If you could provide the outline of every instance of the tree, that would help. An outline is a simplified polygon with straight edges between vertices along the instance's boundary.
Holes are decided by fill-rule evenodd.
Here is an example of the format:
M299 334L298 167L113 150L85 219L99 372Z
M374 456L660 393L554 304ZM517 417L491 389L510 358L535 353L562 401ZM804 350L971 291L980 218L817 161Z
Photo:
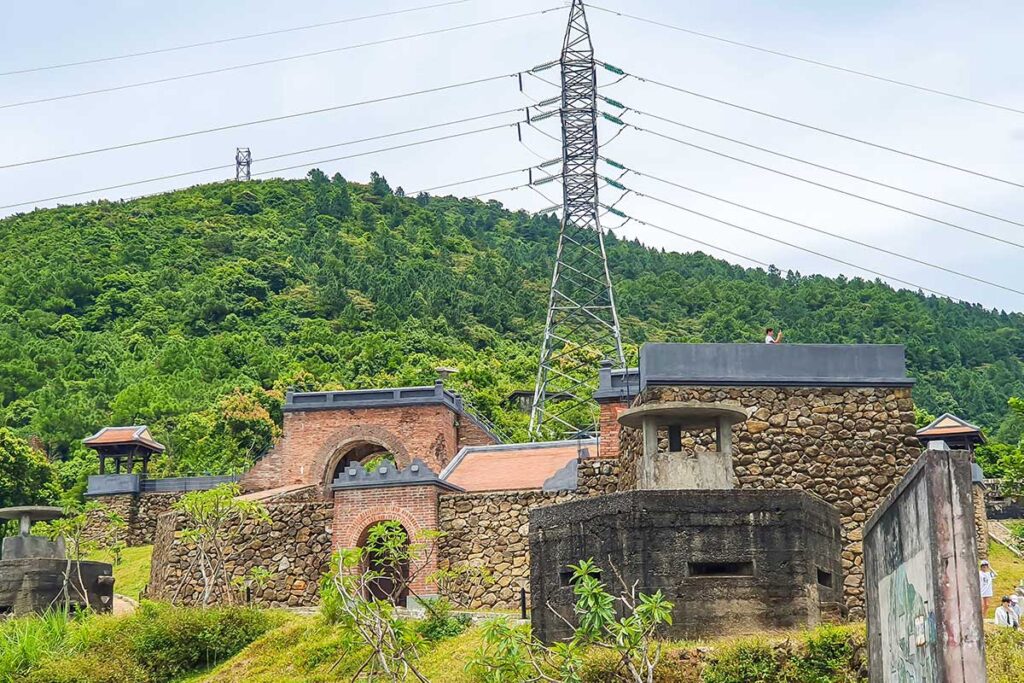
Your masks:
M614 652L621 669L633 683L654 683L655 671L661 657L661 643L656 637L660 626L672 623L672 603L666 600L660 590L652 595L637 592L637 584L627 585L617 571L613 568L622 589L618 596L609 593L593 560L585 560L576 565L570 565L572 590L577 599L574 609L577 624L566 622L574 632L570 640L547 646L535 639L528 625L511 626L502 618L491 620L484 628L484 645L477 651L468 668L487 683L547 682L577 683L581 681L583 654L586 648L595 647Z
M51 503L57 499L59 492L56 487L54 469L43 454L31 448L26 441L16 436L9 428L0 427L0 507Z
M224 484L212 489L185 494L172 507L184 517L184 528L177 534L184 543L193 545L196 550L193 562L182 576L182 580L171 599L173 603L181 590L192 578L194 569L198 568L203 585L199 600L205 607L217 596L230 603L237 599L237 592L231 590L232 584L226 568L227 550L233 547L242 534L241 528L248 523L258 525L270 522L269 514L262 503L240 499L241 489L235 484Z
M321 610L328 620L341 626L349 635L354 646L367 648L369 652L352 679L406 681L413 678L424 683L430 683L414 665L423 640L416 629L396 611L395 606L400 596L410 592L412 585L425 570L436 548L437 532L426 532L420 542L411 543L406 532L397 522L386 521L374 525L369 529L364 547L342 549L335 555L331 572L321 584Z

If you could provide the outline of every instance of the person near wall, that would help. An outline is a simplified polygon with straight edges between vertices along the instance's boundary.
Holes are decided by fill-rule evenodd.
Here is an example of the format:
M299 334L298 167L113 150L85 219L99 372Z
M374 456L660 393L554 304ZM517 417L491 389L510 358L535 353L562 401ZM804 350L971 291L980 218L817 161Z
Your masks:
M765 330L765 344L777 344L781 342L783 334L781 329L776 336L774 333L774 329L770 327Z
M1020 622L1022 616L1024 616L1024 604L1018 594L1015 593L1010 595L1011 607Z
M1012 605L1012 601L1008 595L1001 598L1001 605L995 611L995 622L996 626L1017 629L1020 627L1020 620Z
M982 560L980 564L979 578L980 588L980 594L982 601L982 608L983 616L987 614L990 602L993 595L994 585L994 580L998 574L992 569L988 560Z

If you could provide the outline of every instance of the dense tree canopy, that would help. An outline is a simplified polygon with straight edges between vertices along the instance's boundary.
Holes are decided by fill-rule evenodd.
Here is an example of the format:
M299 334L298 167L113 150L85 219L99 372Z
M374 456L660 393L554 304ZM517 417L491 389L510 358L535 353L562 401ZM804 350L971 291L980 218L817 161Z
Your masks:
M236 469L277 435L265 418L277 419L284 389L350 388L432 382L436 365L456 365L455 385L501 426L522 436L525 419L506 399L513 390L532 387L558 223L555 218L506 211L496 202L427 197L405 198L376 173L367 186L312 171L307 180L212 184L121 203L103 202L31 212L0 220L0 423L40 438L59 466L63 486L70 487L92 466L79 441L102 425L147 423L170 448L165 471L200 472ZM1024 395L1024 316L893 289L879 282L740 268L699 253L668 253L609 237L608 250L624 331L632 346L647 341L757 341L766 325L785 328L788 342L881 342L906 344L918 403L931 413L950 411L1019 439L1021 419L1007 416L1007 398Z

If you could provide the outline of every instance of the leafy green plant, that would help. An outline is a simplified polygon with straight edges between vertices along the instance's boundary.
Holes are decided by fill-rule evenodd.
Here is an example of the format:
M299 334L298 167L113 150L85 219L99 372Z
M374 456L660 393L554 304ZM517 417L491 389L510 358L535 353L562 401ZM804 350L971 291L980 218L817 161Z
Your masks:
M701 677L702 683L784 683L781 664L770 644L764 640L753 639L738 642L716 649L711 659L702 671Z
M205 607L216 596L230 603L237 599L237 592L230 590L231 584L226 567L227 549L232 547L241 534L241 529L246 523L261 524L270 523L269 513L261 502L240 499L241 489L235 484L223 484L212 489L185 494L172 507L184 517L184 527L178 534L180 540L197 548L193 563L183 574L181 582L172 597L172 602L176 599L182 588L191 578L193 566L198 566L203 583L200 601Z
M263 567L255 566L248 570L245 574L237 576L231 579L231 584L239 593L242 598L248 595L250 590L253 588L261 589L265 587L273 576L273 573Z
M854 654L854 645L849 627L825 626L808 633L798 652L792 656L785 669L786 680L795 683L845 683L856 680L852 659Z
M396 606L401 597L411 592L411 587L418 577L424 573L434 552L439 532L427 532L415 543L411 542L401 525L393 521L384 521L370 527L363 547L341 549L335 556L329 578L330 585L322 598L322 614L351 635L353 647L367 648L368 653L359 666L353 679L363 676L370 680L404 681L412 678L424 682L428 681L416 668L415 661L424 643L424 636L416 627L397 613Z
M455 614L451 603L446 598L435 598L431 599L421 598L420 601L426 612L425 618L417 623L416 627L417 631L425 640L433 642L457 636L466 630L472 622L470 615L463 613Z
M629 680L638 683L652 683L662 652L662 644L656 637L659 627L672 624L672 603L666 600L660 590L653 594L638 593L636 584L628 586L613 566L613 571L623 588L617 596L610 593L600 578L601 572L593 560L589 559L570 566L572 590L577 599L573 610L578 624L567 623L574 633L568 641L545 645L536 640L528 626L511 626L499 619L487 624L484 631L484 646L473 656L468 668L484 681L557 681L580 683L585 649L598 648L614 653L619 668ZM617 617L617 611L625 614Z

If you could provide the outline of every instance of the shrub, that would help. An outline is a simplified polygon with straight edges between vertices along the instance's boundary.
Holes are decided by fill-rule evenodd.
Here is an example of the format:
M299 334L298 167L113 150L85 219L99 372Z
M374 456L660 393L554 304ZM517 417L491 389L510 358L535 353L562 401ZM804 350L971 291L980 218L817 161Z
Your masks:
M425 640L434 642L453 637L458 636L468 628L471 622L471 617L467 614L453 614L453 605L442 597L435 599L422 599L428 616L417 624L417 631Z
M1024 671L1024 632L1005 628L1001 628L986 634L986 660L989 683L1018 683Z
M49 644L40 654L29 657L15 671L19 674L0 679L0 683L29 680L33 683L164 683L220 662L230 657L282 620L277 613L247 608L233 607L210 609L182 608L144 601L135 613L127 617L91 616L71 621L73 628L60 633L59 621L50 626ZM37 630L46 628L45 620L36 618L23 620ZM4 656L13 648L4 648Z
M702 683L783 683L780 664L771 646L763 640L744 640L718 648L702 672Z
M790 660L786 669L786 680L802 683L843 683L857 680L857 668L853 662L855 647L852 629L838 626L824 626L807 634L801 648Z
M267 612L254 609L236 608L201 609L197 608L175 608L154 603L144 603L133 619L135 623L130 636L131 650L136 660L148 670L153 681L169 681L184 673L213 665L230 657L268 630L273 623Z

